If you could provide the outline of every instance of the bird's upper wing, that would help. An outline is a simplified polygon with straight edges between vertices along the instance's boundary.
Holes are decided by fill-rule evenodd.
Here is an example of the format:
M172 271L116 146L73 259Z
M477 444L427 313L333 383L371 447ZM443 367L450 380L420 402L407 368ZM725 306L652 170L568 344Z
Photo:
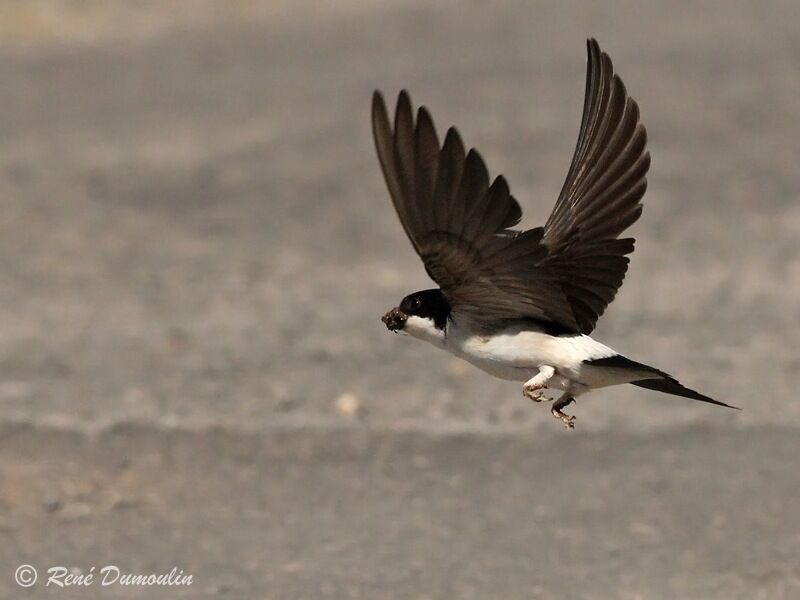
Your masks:
M650 157L646 149L646 129L639 119L639 110L635 101L628 96L623 81L614 73L611 61L593 38L588 43L588 64L583 118L574 156L563 187L555 206L544 228L543 243L549 248L549 256L539 268L557 271L581 332L591 331L621 285L627 270L628 260L625 256L633 251L634 238L616 239L622 232L640 217L642 209L641 200L647 188L646 175L650 165Z
M638 120L638 108L614 73L608 56L590 39L585 107L577 148L563 189L546 226L525 231L511 231L521 218L521 210L501 175L491 183L483 160L473 148L466 154L457 130L450 128L441 147L430 115L424 107L419 109L415 123L409 95L401 91L392 128L382 96L377 91L373 97L372 124L377 152L396 211L407 234L432 279L441 287L454 311L488 327L506 319L531 318L553 322L570 331L589 333L622 283L634 240L616 237L640 216L649 157L645 150L646 132Z

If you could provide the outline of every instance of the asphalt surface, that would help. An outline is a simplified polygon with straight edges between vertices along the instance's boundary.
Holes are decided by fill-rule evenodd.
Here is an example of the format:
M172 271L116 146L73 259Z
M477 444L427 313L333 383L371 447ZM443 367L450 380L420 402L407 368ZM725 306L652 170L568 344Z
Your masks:
M800 404L794 395L800 381L800 203L800 40L795 3L545 3L337 3L323 8L311 3L197 3L189 13L180 2L10 2L0 12L0 580L0 597L419 598L800 598ZM403 86L430 108L440 130L456 123L468 145L478 146L493 174L505 173L531 227L544 221L563 181L579 126L587 36L596 36L639 103L653 161L643 217L632 229L639 242L624 287L595 332L598 339L633 358L675 374L686 384L745 410L727 411L634 388L603 390L579 401L577 431L563 432L546 410L523 399L518 384L496 381L420 343L388 335L378 318L408 292L430 286L392 211L372 150L368 114L371 91L380 87L390 98ZM92 587L67 589L16 586L13 571L21 564L80 568L113 564L131 572L167 572L174 566L194 575L191 588Z

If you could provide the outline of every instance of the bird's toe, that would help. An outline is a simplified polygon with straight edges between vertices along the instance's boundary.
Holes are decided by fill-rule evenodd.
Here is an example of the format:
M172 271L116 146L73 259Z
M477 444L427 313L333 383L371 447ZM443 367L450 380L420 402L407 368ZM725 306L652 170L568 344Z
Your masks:
M541 387L529 386L523 386L523 395L533 401L538 403L547 400Z

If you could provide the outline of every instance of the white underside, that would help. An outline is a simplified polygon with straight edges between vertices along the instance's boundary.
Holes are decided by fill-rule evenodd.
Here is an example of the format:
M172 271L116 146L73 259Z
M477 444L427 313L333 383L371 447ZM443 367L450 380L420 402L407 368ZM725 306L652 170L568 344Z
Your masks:
M443 331L436 328L432 320L411 316L405 324L404 332L412 336L429 342L465 360L489 374L502 379L516 381L528 381L539 373L540 368L550 366L556 371L548 380L545 387L567 391L576 395L590 389L627 383L645 378L653 373L586 365L584 361L618 355L615 351L586 335L564 336L553 336L527 326L514 326L493 335L482 335L471 328L451 320Z

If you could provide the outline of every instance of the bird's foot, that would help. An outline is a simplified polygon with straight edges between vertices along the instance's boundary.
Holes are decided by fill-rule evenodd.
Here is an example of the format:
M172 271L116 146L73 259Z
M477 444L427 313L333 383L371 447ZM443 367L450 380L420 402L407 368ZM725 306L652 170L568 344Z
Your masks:
M523 386L523 395L527 398L533 401L538 403L544 401L548 401L551 399L544 395L544 386L530 385L527 384Z
M545 396L543 391L547 386L549 382L555 373L555 369L551 366L547 365L542 365L536 370L536 374L523 385L523 395L536 403L551 400Z
M574 424L576 417L565 414L561 409L567 406L574 401L574 398L570 396L564 395L555 403L551 409L551 413L553 417L560 420L564 425L566 429L574 429L575 425Z
M564 425L566 429L575 429L575 423L576 416L571 416L566 414L560 410L556 409L555 406L551 409L551 414L556 418L560 420Z

